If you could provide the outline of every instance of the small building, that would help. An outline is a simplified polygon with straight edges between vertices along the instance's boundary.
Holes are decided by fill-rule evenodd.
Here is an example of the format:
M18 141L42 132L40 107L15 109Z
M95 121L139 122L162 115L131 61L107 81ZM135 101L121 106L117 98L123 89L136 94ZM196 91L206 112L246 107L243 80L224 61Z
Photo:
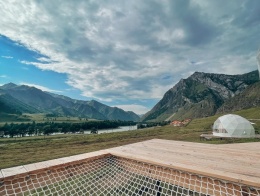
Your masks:
M219 117L214 123L213 126L213 136L224 137L244 138L256 137L255 136L255 132L254 128L248 120L238 115L230 114Z
M176 126L183 126L184 125L181 121L175 120L171 122L171 125Z
M192 119L186 119L182 121L177 120L173 120L170 124L174 126L180 126L178 127L182 126L186 126L191 120Z

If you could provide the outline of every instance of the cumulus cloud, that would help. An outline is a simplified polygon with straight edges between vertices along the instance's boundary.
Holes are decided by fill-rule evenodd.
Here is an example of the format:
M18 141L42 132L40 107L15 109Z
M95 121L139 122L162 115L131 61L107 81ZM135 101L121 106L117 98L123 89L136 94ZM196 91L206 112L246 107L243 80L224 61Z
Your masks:
M0 20L0 34L7 37L31 50L38 52L44 56L32 62L22 59L21 63L33 65L43 70L50 70L68 75L67 83L71 86L80 90L84 96L91 97L106 101L132 99L159 98L182 77L196 71L236 74L256 69L256 63L255 58L258 44L260 26L259 9L259 2L246 0L229 1L221 0L216 1L198 0L184 0L119 1L96 1L72 0L64 1L60 0L52 1L22 0L18 2L6 1L0 2L2 16Z

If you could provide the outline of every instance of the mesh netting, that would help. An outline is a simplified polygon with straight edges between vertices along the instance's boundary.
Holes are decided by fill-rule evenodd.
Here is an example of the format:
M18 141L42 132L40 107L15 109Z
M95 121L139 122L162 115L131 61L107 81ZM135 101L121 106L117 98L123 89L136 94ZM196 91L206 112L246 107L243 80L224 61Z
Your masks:
M75 164L51 168L37 173L18 177L8 180L0 181L0 195L40 195L44 196L48 195L52 196L57 195L96 195L100 196L105 195L118 195L122 196L135 195L151 195L162 196L170 195L179 196L190 195L195 196L218 195L235 196L233 195L250 196L255 196L260 195L260 189L232 183L209 177L194 174L150 164L133 160L112 156L108 156Z

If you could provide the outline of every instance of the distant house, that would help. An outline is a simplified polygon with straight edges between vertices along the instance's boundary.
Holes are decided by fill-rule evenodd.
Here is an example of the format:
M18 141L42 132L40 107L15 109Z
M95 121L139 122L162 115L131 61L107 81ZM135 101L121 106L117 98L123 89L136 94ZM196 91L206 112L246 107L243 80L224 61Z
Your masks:
M183 126L184 126L188 124L191 120L192 119L186 119L182 121L177 120L173 120L170 124L174 126L180 126L178 127Z
M175 120L171 122L171 125L176 126L183 126L184 125L181 121Z

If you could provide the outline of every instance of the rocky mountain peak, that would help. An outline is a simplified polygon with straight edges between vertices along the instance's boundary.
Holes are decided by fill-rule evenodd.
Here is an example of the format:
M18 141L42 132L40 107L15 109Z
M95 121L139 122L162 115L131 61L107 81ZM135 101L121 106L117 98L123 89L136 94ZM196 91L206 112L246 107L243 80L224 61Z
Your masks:
M224 99L228 99L240 93L245 89L247 88L247 86L257 81L257 71L253 71L246 74L234 75L216 74L210 73L196 72L192 75L190 77L191 79L199 82L204 84L204 85L220 94L223 98Z
M145 121L164 120L174 116L175 119L192 118L204 117L207 116L214 115L224 102L242 93L246 89L250 86L258 81L258 71L254 71L246 74L236 75L215 74L211 73L196 72L186 79L181 79L176 85L166 92L162 99L155 105L153 109L144 115L143 114L142 120Z
M0 86L1 89L9 89L17 87L18 85L15 84L10 82L10 83L5 84L2 86Z

